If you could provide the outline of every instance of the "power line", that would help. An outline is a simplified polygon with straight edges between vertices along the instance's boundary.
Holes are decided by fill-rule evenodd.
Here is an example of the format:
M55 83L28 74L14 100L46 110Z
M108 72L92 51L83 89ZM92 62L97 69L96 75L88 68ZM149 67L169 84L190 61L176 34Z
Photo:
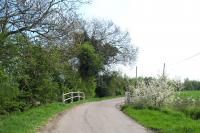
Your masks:
M197 53L189 57L184 59L183 61L186 61L200 55L200 51L199 53Z
M199 52L195 54L186 58L175 63L169 65L169 66L173 66L181 63L189 60L195 57L200 55L200 52Z

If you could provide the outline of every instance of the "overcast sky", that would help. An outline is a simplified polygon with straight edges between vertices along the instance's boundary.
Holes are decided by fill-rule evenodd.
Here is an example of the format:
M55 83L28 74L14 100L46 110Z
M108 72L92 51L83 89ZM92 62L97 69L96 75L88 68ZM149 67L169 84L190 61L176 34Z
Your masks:
M82 10L86 18L98 18L111 20L122 28L122 29L127 30L130 32L133 44L139 48L138 58L136 64L138 67L138 76L155 76L162 73L162 69L164 61L166 64L166 71L168 76L172 78L178 78L182 79L187 78L200 80L200 0L93 0L92 4L88 6L84 6ZM135 76L135 68L126 66L121 68L130 76Z

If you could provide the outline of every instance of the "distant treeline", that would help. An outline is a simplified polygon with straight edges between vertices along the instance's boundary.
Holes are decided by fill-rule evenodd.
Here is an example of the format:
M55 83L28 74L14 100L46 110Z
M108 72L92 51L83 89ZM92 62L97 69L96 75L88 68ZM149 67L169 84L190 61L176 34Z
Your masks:
M200 81L194 80L185 79L183 85L183 90L200 90Z
M183 82L175 80L169 80L169 83L176 85L177 90L200 90L200 81L194 80L185 79ZM146 83L144 84L150 84L148 83L152 81L156 79L153 77L140 77L138 78L137 79L137 80L135 78L129 79L130 84L132 85L136 85L138 83L135 81L139 81L142 80Z

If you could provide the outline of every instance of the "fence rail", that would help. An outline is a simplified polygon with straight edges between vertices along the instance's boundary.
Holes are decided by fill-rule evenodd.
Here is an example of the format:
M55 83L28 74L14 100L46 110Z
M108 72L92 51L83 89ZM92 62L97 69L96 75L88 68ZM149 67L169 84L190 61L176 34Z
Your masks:
M79 92L73 92L63 93L62 96L62 102L65 103L67 103L65 102L70 100L70 102L74 102L74 99L77 98L78 98L79 102L82 98L84 101L85 97L85 93L83 92L77 91Z

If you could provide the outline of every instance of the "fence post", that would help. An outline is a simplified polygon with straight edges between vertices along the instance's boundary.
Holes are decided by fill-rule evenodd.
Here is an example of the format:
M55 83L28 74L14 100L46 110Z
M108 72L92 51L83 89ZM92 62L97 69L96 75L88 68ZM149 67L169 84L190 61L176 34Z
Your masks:
M62 102L65 103L65 96L63 92L62 95Z
M83 100L85 100L85 93L83 91Z
M71 102L73 102L73 92L71 92Z
M80 91L78 91L78 99L80 102Z

